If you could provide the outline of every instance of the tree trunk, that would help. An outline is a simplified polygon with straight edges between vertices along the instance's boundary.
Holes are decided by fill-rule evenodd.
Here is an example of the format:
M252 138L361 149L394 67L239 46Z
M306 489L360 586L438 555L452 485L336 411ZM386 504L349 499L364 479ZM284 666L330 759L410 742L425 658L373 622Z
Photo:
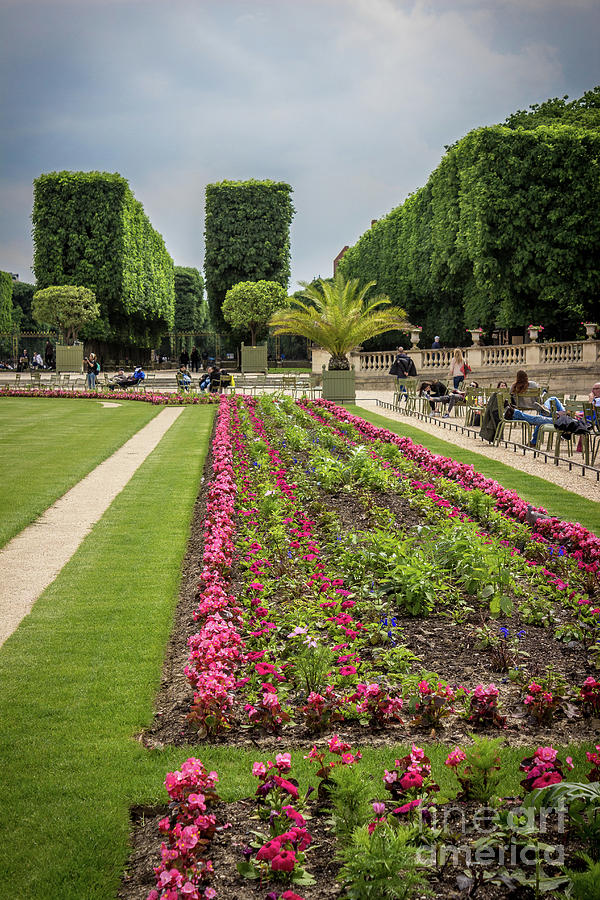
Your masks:
M328 370L333 371L335 370L340 371L340 370L349 371L350 369L350 364L349 360L346 355L340 354L332 354L328 366Z

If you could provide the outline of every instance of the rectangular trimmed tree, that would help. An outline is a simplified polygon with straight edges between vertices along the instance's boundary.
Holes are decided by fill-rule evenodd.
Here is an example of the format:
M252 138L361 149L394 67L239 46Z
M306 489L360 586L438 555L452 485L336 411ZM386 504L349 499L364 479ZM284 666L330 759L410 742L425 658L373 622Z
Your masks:
M174 325L174 285L173 262L165 247L162 236L154 230L141 205L134 197L127 181L117 173L63 171L43 174L34 181L33 235L34 239L34 268L38 289L61 284L86 286L96 293L102 316L86 330L86 337L129 342L142 346L152 346L159 335Z
M12 300L13 288L13 283L11 274L0 270L0 332L9 332L12 326L12 314L13 304Z
M205 219L205 273L207 294L212 321L217 329L225 328L221 309L227 291L241 281L275 281L287 290L290 274L290 227L294 211L291 199L292 187L282 182L249 180L244 182L226 181L207 185Z

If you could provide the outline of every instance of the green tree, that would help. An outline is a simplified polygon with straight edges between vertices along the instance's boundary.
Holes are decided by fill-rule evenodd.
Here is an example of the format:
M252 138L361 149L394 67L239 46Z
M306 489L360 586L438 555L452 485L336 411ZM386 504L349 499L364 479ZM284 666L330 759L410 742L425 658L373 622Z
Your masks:
M257 282L247 281L238 283L227 292L222 309L224 320L235 329L251 333L252 346L256 346L256 333L264 329L273 314L286 304L287 298L285 289L277 282L262 280Z
M176 266L174 270L175 288L175 313L174 326L176 331L201 331L205 325L208 314L208 310L204 296L204 281L197 268Z
M64 332L68 344L78 339L79 332L83 327L95 321L101 312L93 292L85 287L68 285L59 286L50 286L35 293L33 298L32 313L34 318L39 324L57 327Z
M42 174L34 182L33 232L34 242L34 268L38 289L54 285L84 286L95 292L100 308L100 316L85 329L84 337L123 341L147 347L155 346L158 337L173 326L174 308L174 286L173 263L160 234L154 230L140 203L134 196L127 181L116 173L62 171Z
M13 322L13 304L12 300L13 282L11 274L0 270L0 332L10 332Z
M347 280L339 270L333 280L320 280L318 285L302 283L307 303L295 298L290 298L290 308L275 314L268 323L275 329L275 334L297 334L305 337L327 350L331 355L329 370L348 370L350 366L347 355L349 351L366 340L389 331L407 328L408 324L405 311L397 306L387 310L380 307L390 305L390 300L385 294L366 298L375 282L369 282L361 287L358 279Z
M294 210L291 200L291 185L281 182L251 180L243 182L228 181L207 185L205 219L205 270L206 287L211 319L216 329L221 330L224 324L222 307L227 291L241 281L276 281L287 291L290 273L290 226Z
M36 331L37 325L32 316L31 309L36 286L29 283L18 281L13 282L13 310L14 324L22 331Z

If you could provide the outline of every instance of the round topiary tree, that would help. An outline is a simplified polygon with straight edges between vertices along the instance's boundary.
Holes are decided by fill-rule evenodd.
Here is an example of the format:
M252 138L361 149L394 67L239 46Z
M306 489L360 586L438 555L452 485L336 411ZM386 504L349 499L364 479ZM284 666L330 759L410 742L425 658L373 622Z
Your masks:
M252 346L256 346L256 336L258 331L265 328L271 317L287 303L287 297L285 289L277 282L263 280L255 282L249 281L240 282L230 289L226 294L222 309L224 320L234 328L244 331L250 331Z
M66 342L71 344L77 339L79 330L99 317L101 312L94 293L86 287L66 285L50 286L36 292L33 297L32 310L33 317L39 324L57 327L64 333Z

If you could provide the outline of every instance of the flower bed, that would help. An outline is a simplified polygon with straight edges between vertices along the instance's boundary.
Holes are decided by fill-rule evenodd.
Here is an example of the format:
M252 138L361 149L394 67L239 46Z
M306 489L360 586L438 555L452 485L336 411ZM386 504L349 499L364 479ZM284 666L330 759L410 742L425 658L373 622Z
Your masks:
M318 762L319 787L313 800L300 796L287 752L256 762L258 818L269 825L248 847L239 871L250 883L236 895L281 898L298 886L306 896L326 896L311 886L311 817L331 816L336 792L342 810L360 794L358 782L332 780L332 769L359 769L358 743L414 743L412 752L382 773L384 793L371 787L351 832L341 823L327 833L340 852L341 880L358 885L363 877L355 860L370 860L375 872L382 857L398 858L406 883L418 890L422 879L415 848L435 845L431 824L421 818L417 840L411 818L437 810L436 783L419 743L428 737L461 742L446 762L455 771L464 802L488 802L493 793L500 743L540 745L540 755L523 759L524 791L562 783L571 760L559 763L551 742L594 739L600 691L595 675L598 662L600 541L580 526L538 520L534 530L524 523L524 502L466 466L433 455L411 442L374 427L325 402L220 397L208 494L203 565L194 614L198 630L188 640L189 717L179 741L246 742L248 735L263 752L315 745L307 757ZM515 863L506 877L493 873L498 885L517 887L530 871ZM455 888L435 869L442 894ZM547 861L553 875L563 878L561 867Z
M185 393L149 393L122 391L84 391L53 389L44 390L40 389L17 389L0 386L0 397L24 397L78 399L90 399L120 401L134 401L150 403L154 405L192 405L218 403L218 396L213 394L198 396Z

